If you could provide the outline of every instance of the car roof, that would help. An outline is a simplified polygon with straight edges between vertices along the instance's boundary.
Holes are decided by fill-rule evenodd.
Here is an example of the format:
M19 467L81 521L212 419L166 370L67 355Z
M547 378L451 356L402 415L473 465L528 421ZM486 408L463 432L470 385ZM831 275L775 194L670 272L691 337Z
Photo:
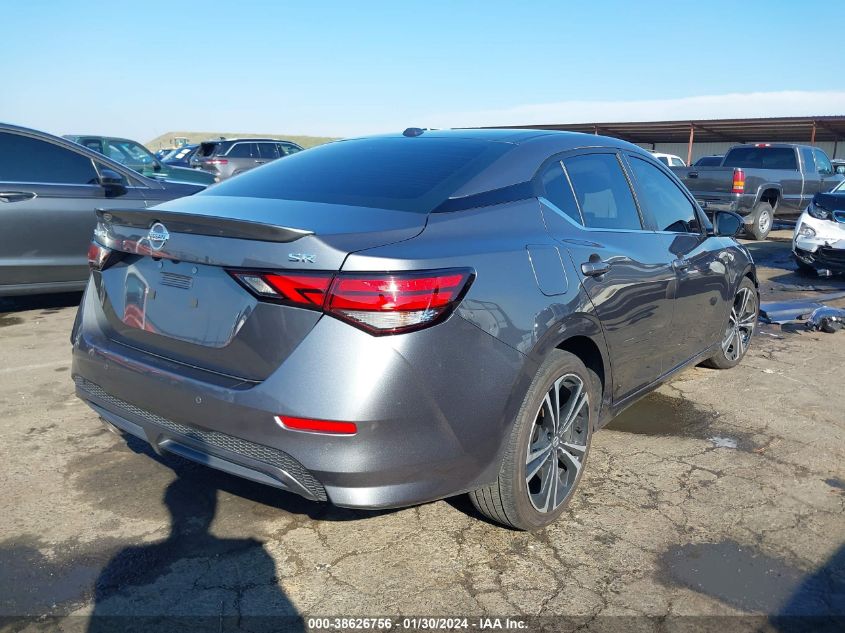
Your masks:
M656 162L653 156L640 147L617 138L574 132L552 130L499 128L467 128L461 129L425 130L420 134L408 135L397 133L335 141L340 143L366 139L404 138L409 142L435 138L467 139L510 144L514 147L505 153L491 165L482 171L454 193L452 197L466 196L531 180L541 166L550 156L573 150L591 148L605 148L629 151Z

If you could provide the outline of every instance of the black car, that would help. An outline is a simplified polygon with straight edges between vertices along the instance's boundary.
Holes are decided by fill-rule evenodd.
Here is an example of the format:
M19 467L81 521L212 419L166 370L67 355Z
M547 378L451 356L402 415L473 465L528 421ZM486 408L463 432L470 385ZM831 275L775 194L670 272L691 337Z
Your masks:
M90 149L68 140L38 131L0 123L0 206L4 227L0 234L0 296L83 290L89 271L86 255L97 220L95 212L99 208L140 209L200 191L204 186L168 182L148 178Z

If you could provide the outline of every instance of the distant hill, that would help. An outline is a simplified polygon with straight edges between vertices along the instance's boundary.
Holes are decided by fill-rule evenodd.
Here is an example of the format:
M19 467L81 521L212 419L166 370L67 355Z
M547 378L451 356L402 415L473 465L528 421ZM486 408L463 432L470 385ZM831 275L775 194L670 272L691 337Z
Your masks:
M335 140L337 138L294 135L221 132L195 132L173 131L161 135L151 140L145 144L150 150L154 152L160 149L174 146L174 137L187 137L190 144L221 137L232 138L272 138L289 140L305 148L311 147Z

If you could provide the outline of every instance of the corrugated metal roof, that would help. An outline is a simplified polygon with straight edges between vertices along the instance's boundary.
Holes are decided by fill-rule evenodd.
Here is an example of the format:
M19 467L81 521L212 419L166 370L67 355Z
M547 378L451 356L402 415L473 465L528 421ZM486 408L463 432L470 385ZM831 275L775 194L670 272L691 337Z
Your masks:
M618 122L499 126L511 129L539 129L572 131L607 135L638 143L685 143L689 141L691 126L694 130L694 142L714 142L723 141L740 143L757 141L788 142L798 139L821 141L836 141L845 139L845 116L811 116L807 117L786 117L743 119L713 119L670 121L630 122Z

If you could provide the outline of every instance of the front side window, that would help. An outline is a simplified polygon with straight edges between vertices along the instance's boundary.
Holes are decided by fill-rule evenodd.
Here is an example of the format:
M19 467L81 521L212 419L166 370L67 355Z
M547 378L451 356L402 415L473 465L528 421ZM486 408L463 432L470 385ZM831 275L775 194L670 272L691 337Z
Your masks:
M235 143L226 155L233 158L242 158L257 157L258 153L254 143Z
M549 165L543 173L541 180L545 198L566 215L579 224L583 224L571 187L559 161L555 161Z
M564 164L572 184L586 226L594 228L617 229L642 229L640 218L627 180L615 154L589 154L565 159Z
M833 175L833 168L829 159L825 153L818 149L813 149L815 156L819 174L822 175Z
M301 151L301 148L291 144L283 143L279 145L280 151L280 155L284 156L285 155L290 155Z
M653 218L657 231L686 232L700 232L700 227L694 207L690 201L672 180L657 167L641 159L632 156L629 161L636 181L636 189L641 208Z
M85 156L68 149L43 140L16 134L0 132L0 181L15 182L82 185L91 184L98 184L99 180L92 161Z
M278 146L274 143L258 143L257 145L259 153L260 158L265 159L274 159L279 158Z

